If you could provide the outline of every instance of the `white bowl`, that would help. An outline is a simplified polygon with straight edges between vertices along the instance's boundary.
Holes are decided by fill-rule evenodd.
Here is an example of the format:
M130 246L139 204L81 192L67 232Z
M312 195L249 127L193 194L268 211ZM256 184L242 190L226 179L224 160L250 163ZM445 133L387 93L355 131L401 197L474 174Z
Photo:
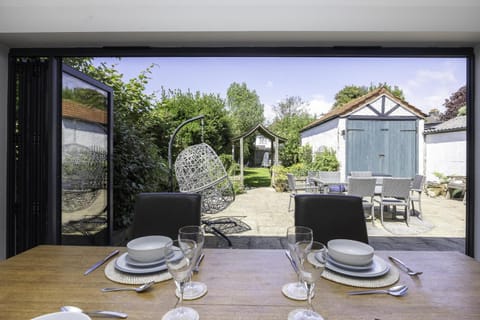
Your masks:
M336 239L328 241L327 247L328 245L328 253L330 257L336 261L347 265L358 266L362 266L371 263L374 255L374 249L369 245L362 242L352 240L344 239Z
M148 236L137 238L132 240L127 243L128 256L133 259L140 262L151 262L156 261L161 259L165 256L166 248L167 244L172 242L171 238L164 236L158 236Z
M83 313L78 312L74 312L66 311L64 312L58 312L47 314L31 319L32 320L91 320L91 318L87 315Z

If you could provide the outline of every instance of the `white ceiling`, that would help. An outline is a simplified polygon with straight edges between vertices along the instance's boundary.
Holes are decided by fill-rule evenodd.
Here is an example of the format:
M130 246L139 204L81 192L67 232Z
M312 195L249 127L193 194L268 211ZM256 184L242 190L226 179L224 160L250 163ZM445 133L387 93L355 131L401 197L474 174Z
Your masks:
M374 46L474 46L480 43L480 0L404 0L400 1L382 0L175 0L88 0L76 1L54 0L0 0L0 43L7 47L65 47L144 46L158 47L173 46Z

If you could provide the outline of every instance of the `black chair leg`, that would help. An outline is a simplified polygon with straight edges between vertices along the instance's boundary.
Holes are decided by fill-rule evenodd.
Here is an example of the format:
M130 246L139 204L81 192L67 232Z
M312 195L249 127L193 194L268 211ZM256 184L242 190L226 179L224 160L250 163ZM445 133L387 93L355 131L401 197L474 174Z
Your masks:
M220 222L211 221L207 221L203 220L202 223L211 228L213 232L210 232L217 236L227 241L228 245L231 249L232 245L232 243L230 239L222 232L217 228L212 225L219 224L230 224L234 226L234 228L238 224L234 221L227 222L223 222L219 221Z

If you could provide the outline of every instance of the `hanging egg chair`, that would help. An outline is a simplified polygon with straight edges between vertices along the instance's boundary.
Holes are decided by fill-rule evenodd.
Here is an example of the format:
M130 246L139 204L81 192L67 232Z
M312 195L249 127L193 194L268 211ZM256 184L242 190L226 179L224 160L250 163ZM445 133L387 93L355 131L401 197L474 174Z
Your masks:
M228 205L234 201L235 197L233 186L220 159L213 149L207 143L202 143L190 146L181 151L176 160L174 165L175 173L178 185L181 192L193 192L202 194L202 212L207 214L216 213L225 209Z

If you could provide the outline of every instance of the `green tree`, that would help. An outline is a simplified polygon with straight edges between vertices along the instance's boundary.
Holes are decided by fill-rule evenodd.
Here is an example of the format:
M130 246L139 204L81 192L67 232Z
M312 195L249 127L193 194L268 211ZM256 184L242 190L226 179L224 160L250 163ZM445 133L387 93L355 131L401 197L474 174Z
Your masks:
M230 116L232 119L233 132L236 136L253 127L259 123L263 123L265 119L264 116L264 106L261 104L260 99L255 90L250 90L245 83L240 84L234 82L229 87L227 91L227 106Z
M272 124L269 128L270 129L277 134L288 139L280 150L279 157L282 165L287 167L299 162L302 152L300 148L301 140L299 131L314 120L314 117L307 113L304 108L305 104L300 97L287 97L276 106L274 108L276 116Z
M350 85L351 86L346 86L338 92L335 96L335 101L333 107L332 105L332 110L336 108L340 107L344 105L352 100L362 96L368 93L368 89L364 86L360 86Z
M467 97L466 86L463 86L456 91L457 92L452 93L448 99L446 99L443 105L446 109L444 113L442 114L441 119L444 121L454 118L459 115L459 112L462 107L465 107L465 110L461 112L461 114L465 113L466 115L467 109L466 105Z
M202 120L192 122L182 128L178 133L175 139L173 158L175 158L179 151L191 145L201 143L203 134L204 142L208 144L219 154L230 153L231 127L225 106L225 102L218 94L203 94L199 92L194 93L190 92L183 92L180 90L166 90L162 89L161 98L153 110L144 117L143 122L148 131L152 132L160 149L163 154L167 154L170 137L175 129L184 121L200 115L204 115L202 131Z
M250 90L245 83L240 84L235 82L229 86L227 93L227 107L231 121L234 136L237 136L245 132L260 123L264 123L264 107L258 95L254 90ZM255 138L253 135L244 140L244 159L249 159L253 156L253 152Z
M158 148L154 143L152 134L146 130L142 120L145 115L149 113L156 100L155 95L145 94L145 87L148 83L150 68L140 72L138 76L129 80L128 82L124 82L121 74L115 69L115 65L107 65L103 63L96 67L91 58L67 58L64 62L95 79L113 88L114 94L114 104L113 108L114 116L114 150L113 154L114 188L113 192L114 228L119 229L126 228L131 222L135 197L139 192L158 191L167 190L168 172L165 159L162 158Z
M335 96L335 101L333 107L332 105L332 110L342 106L353 100L381 87L384 87L396 97L402 100L406 100L403 91L397 86L391 86L385 83L378 83L377 85L371 84L367 87L368 86L358 86L352 85L346 86L338 92Z

